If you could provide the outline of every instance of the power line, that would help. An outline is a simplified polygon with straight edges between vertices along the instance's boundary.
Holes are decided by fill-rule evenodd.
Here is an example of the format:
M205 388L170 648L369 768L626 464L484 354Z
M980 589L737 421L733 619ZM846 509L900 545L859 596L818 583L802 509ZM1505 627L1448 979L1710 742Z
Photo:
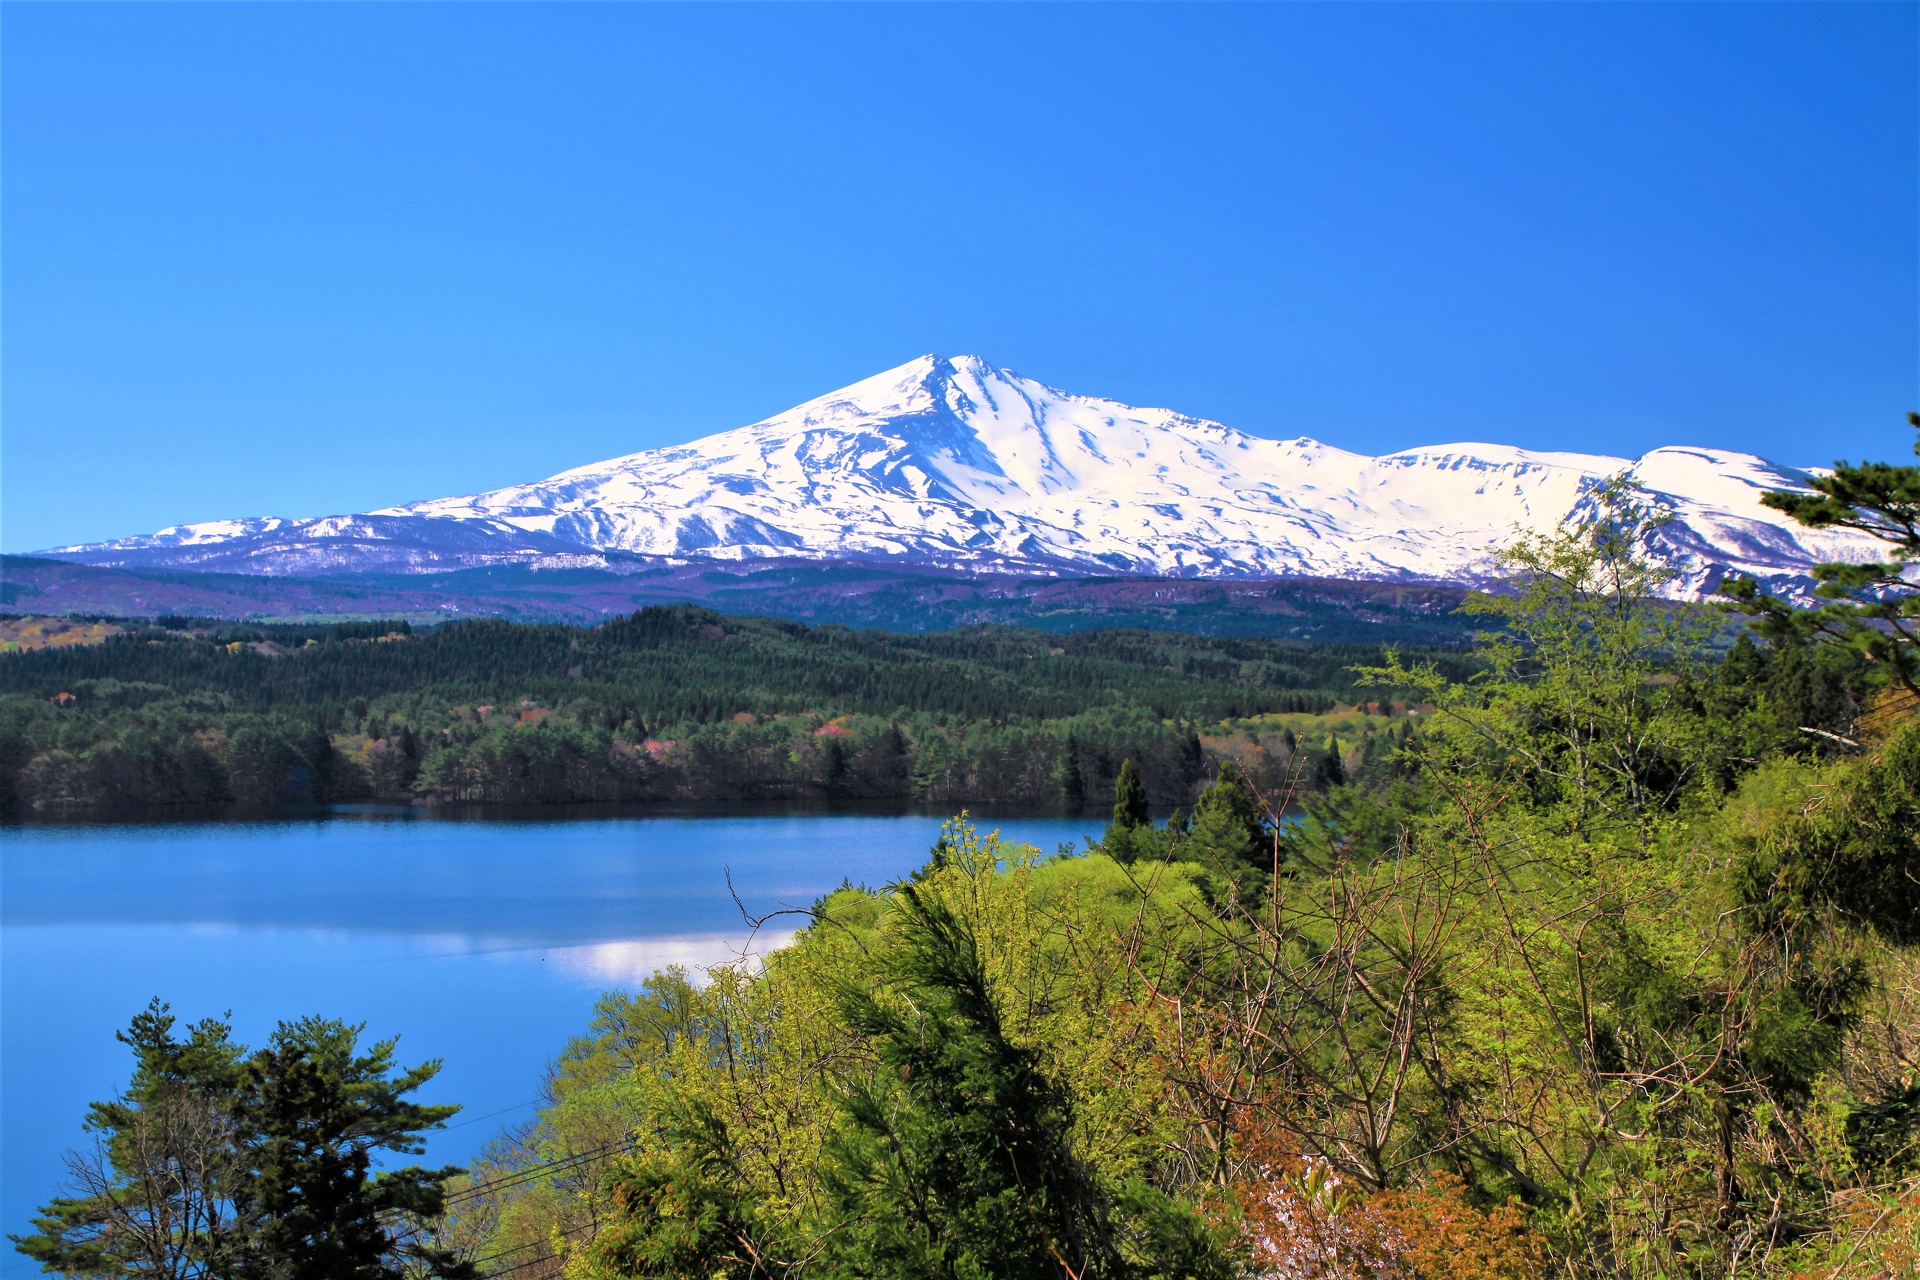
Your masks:
M545 1174L586 1163L598 1157L622 1153L636 1145L637 1138L626 1137L586 1151L518 1169L486 1182L469 1186L446 1198L444 1203L449 1206L467 1201L492 1192L511 1188L537 1179Z
M446 1199L447 1204L459 1203L493 1191L505 1189L532 1181L544 1174L585 1163L599 1156L618 1153L634 1145L633 1140L628 1139L557 1160L526 1167L490 1181L466 1188Z
M502 1269L488 1273L490 1277L504 1276L525 1268L556 1260L556 1255L549 1254L543 1257L531 1258ZM479 1266L546 1244L545 1240L537 1240L476 1260L474 1265ZM570 1239L593 1229L593 1223L586 1223L567 1231L559 1233L561 1239Z
M503 1109L454 1124L445 1126L434 1132L444 1132L464 1127L529 1107L537 1105L539 1100L535 1099L511 1106Z

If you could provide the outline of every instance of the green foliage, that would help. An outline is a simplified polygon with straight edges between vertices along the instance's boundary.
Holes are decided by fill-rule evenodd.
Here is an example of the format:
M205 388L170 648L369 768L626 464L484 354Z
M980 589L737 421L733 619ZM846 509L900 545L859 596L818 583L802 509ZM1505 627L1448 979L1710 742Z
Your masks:
M1052 1277L1060 1273L1114 1276L1119 1262L1105 1202L1091 1174L1069 1149L1071 1119L1067 1097L1041 1073L1036 1053L1007 1041L973 934L943 904L906 885L899 893L900 918L881 968L892 989L883 995L850 984L841 994L841 1017L873 1046L877 1069L850 1092L843 1120L827 1141L825 1186L835 1227L829 1236L828 1271L861 1277Z
M1347 665L1379 654L1360 647L1117 632L1070 636L998 627L909 637L723 616L694 608L655 608L590 629L474 621L420 633L372 628L253 629L209 623L138 629L101 645L5 654L0 670L0 804L270 805L371 797L512 804L739 799L869 799L1081 805L1114 796L1121 761L1130 760L1147 795L1183 802L1206 773L1196 720L1325 710L1351 681ZM1434 660L1453 670L1460 659L1436 650Z
M738 1275L1009 1274L1014 1265L1060 1275L1052 1247L1091 1262L1087 1275L1198 1277L1220 1274L1220 1242L1187 1201L1164 1187L1158 1168L1165 1118L1151 1056L1159 1017L1125 958L1161 965L1206 911L1197 868L1173 865L1136 877L1103 856L1041 859L956 822L911 884L879 893L845 887L816 904L811 925L758 969L715 969L699 987L669 971L636 993L605 998L589 1034L571 1044L553 1074L553 1100L522 1148L475 1172L481 1185L498 1173L519 1189L475 1218L489 1253L513 1250L517 1260L564 1254L580 1275ZM592 1172L544 1181L538 1162L631 1143L631 1153L587 1160Z
M1191 812L1177 810L1162 827L1144 821L1133 825L1122 825L1119 811L1093 849L1120 864L1189 864L1206 872L1198 881L1213 902L1256 903L1266 892L1283 851L1280 808L1291 798L1291 792L1270 802L1256 791L1240 767L1230 758L1221 762L1215 779L1200 791Z
M1880 870L1915 866L1896 831L1905 818L1900 747L1810 779L1805 736L1782 730L1781 706L1809 686L1809 651L1740 646L1722 663L1712 661L1713 618L1657 602L1662 577L1638 553L1660 522L1629 490L1603 491L1595 523L1515 545L1512 589L1475 602L1504 625L1482 648L1486 672L1465 684L1395 663L1377 673L1385 684L1418 689L1438 710L1389 776L1310 799L1306 818L1283 835L1289 871L1281 902L1242 917L1259 944L1235 943L1220 994L1238 1013L1226 1026L1284 1066L1288 1101L1272 1119L1291 1148L1373 1185L1394 1186L1398 1169L1452 1167L1485 1197L1523 1196L1570 1270L1612 1275L1720 1274L1765 1205L1819 1203L1782 1151L1805 1131L1814 1096L1843 1067L1869 985L1864 950L1912 913ZM1865 822L1844 801L1853 787L1874 798ZM1819 786L1833 826L1799 799ZM1855 669L1836 666L1824 687L1846 689ZM1814 890L1800 891L1789 868L1801 867ZM1249 1050L1241 1071L1269 1069Z
M618 1217L594 1243L602 1264L628 1276L649 1277L745 1278L766 1274L763 1246L755 1242L761 1228L752 1188L742 1177L725 1125L697 1101L664 1121L660 1136L664 1146L619 1164L607 1180Z
M1401 853L1433 801L1430 787L1420 778L1387 777L1374 788L1349 784L1306 799L1296 820L1279 825L1275 832L1282 862L1296 870L1322 875L1353 861L1365 862Z
M219 1280L373 1280L477 1274L433 1241L427 1227L442 1211L445 1184L459 1169L371 1171L371 1155L381 1151L418 1154L423 1132L440 1127L458 1107L417 1105L404 1098L438 1071L437 1062L395 1072L392 1039L358 1051L358 1027L315 1018L280 1025L267 1047L249 1055L219 1020L203 1020L179 1041L168 1008L156 999L119 1037L135 1054L133 1077L122 1095L90 1106L85 1126L95 1143L67 1160L74 1195L54 1199L34 1221L34 1234L12 1237L17 1249L50 1271L73 1275L207 1277Z
M1818 927L1831 913L1876 931L1898 946L1920 944L1920 721L1899 727L1873 757L1832 766L1817 774L1778 773L1778 786L1784 793L1773 800L1767 819L1756 831L1738 837L1735 875L1743 904L1755 915L1755 928Z
M1179 856L1233 873L1258 873L1270 871L1275 847L1268 823L1268 813L1237 765L1230 761L1222 763L1216 779L1197 797Z
M395 1072L393 1039L358 1050L359 1027L332 1020L308 1018L278 1026L267 1046L246 1060L235 1111L246 1134L250 1170L234 1191L235 1210L247 1239L238 1276L245 1280L400 1280L424 1265L435 1275L468 1276L476 1272L444 1251L417 1241L396 1241L389 1224L399 1218L432 1219L441 1215L445 1182L463 1171L456 1167L434 1170L413 1166L373 1173L373 1153L420 1154L422 1132L441 1127L458 1106L424 1106L405 1098L438 1073L438 1061Z
M1920 1165L1920 1080L1885 1099L1852 1106L1845 1122L1845 1136L1852 1155L1858 1166L1879 1179L1913 1173Z
M34 1221L34 1234L10 1237L19 1251L54 1273L91 1276L231 1274L246 1242L229 1204L245 1173L229 1103L240 1080L243 1048L230 1041L228 1025L211 1018L192 1025L184 1042L173 1037L175 1019L157 999L117 1037L132 1049L136 1065L127 1089L115 1099L90 1105L83 1128L94 1138L93 1150L73 1153L68 1162L75 1195L54 1199Z
M1101 1280L1125 1277L1199 1277L1225 1273L1216 1242L1193 1211L1136 1175L1115 1186L1073 1149L1074 1105L1070 1091L1047 1075L1038 1049L1011 1041L974 930L941 900L909 885L899 889L895 927L876 963L881 989L849 983L839 991L841 1017L872 1047L876 1069L857 1079L824 1146L828 1229L823 1274L849 1277L1054 1277L1063 1273Z
M614 1187L617 1250L585 1247L568 1264L584 1280L636 1274L784 1275L1249 1274L1688 1280L1916 1256L1873 1233L1910 1220L1912 1148L1914 1000L1887 985L1914 970L1920 722L1854 728L1872 688L1861 653L1787 634L1722 650L1719 615L1662 601L1663 577L1641 555L1661 517L1629 488L1601 492L1591 522L1515 545L1509 586L1474 606L1497 623L1468 674L1396 656L1365 672L1388 696L1325 721L1248 717L1202 730L1171 726L1218 764L1188 810L1156 825L1134 797L1162 796L1154 769L1101 766L1102 736L1083 719L1068 738L1087 792L1109 779L1125 801L1087 855L1043 860L955 826L905 888L830 894L795 941L757 971L715 970L705 988L668 974L637 996L613 1001L562 1065L536 1144L626 1131L640 1148L612 1183L547 1189L502 1213L502 1243L592 1235Z
M1115 828L1131 830L1145 826L1149 820L1148 800L1136 766L1132 760L1123 761L1116 785L1116 800L1113 808L1112 823Z
M1764 593L1758 581L1730 578L1721 588L1736 609L1754 618L1763 635L1777 642L1795 638L1848 649L1867 659L1880 679L1920 698L1920 594L1906 576L1909 563L1920 551L1920 467L1838 461L1829 475L1808 477L1810 492L1778 491L1764 495L1763 502L1809 528L1844 528L1867 534L1888 546L1885 560L1862 563L1827 563L1813 569L1821 604L1804 610ZM1920 414L1909 413L1909 424L1920 430Z
M1697 687L1698 710L1715 728L1727 747L1712 766L1718 786L1730 788L1763 758L1829 756L1844 750L1855 721L1867 710L1872 696L1869 665L1850 649L1812 644L1792 630L1763 645L1755 643L1751 632L1742 630L1711 679Z
M613 726L636 717L649 725L722 720L744 710L761 716L821 709L884 717L902 709L973 720L1059 718L1118 700L1144 707L1159 717L1228 717L1268 710L1322 708L1351 683L1346 667L1379 651L1369 646L1201 637L1159 632L1107 631L1065 636L1020 628L983 627L910 635L724 616L692 606L653 607L590 629L475 619L383 642L358 636L286 635L283 657L264 655L223 627L135 631L102 644L8 654L0 666L0 688L45 698L88 681L142 682L177 696L196 689L251 707L333 707L433 690L449 701L480 703L517 693L549 706L576 698L593 704L597 722ZM1457 665L1459 658L1436 651L1435 661Z
M416 730L425 787L538 797L692 777L850 794L907 781L918 795L1114 796L1113 822L1086 854L1047 859L956 822L905 885L832 892L764 963L660 974L636 993L611 993L556 1064L538 1121L488 1156L456 1216L480 1249L585 1280L632 1276L1375 1276L1397 1280L1652 1280L1908 1273L1916 1253L1915 947L1920 945L1920 724L1871 671L1896 659L1794 623L1724 643L1720 614L1662 600L1665 579L1642 554L1662 523L1643 495L1617 484L1598 493L1590 523L1523 540L1508 552L1509 583L1472 606L1496 625L1471 667L1391 653L1350 677L1384 689L1381 703L1235 711L1113 691L1055 721L902 705L873 712L726 711L664 725L642 703L536 702L512 723L371 698L351 715L391 744ZM967 633L916 660L976 663L941 699L1058 694L1009 636ZM753 647L738 625L665 610L628 620L632 645ZM179 710L134 673L93 699L105 714L160 730ZM887 661L893 642L804 628L774 642ZM12 724L42 760L94 750L78 737L38 739L39 709ZM309 768L321 757L298 717L244 711L274 725ZM1182 650L1204 688L1222 656ZM1192 804L1152 823L1146 798Z

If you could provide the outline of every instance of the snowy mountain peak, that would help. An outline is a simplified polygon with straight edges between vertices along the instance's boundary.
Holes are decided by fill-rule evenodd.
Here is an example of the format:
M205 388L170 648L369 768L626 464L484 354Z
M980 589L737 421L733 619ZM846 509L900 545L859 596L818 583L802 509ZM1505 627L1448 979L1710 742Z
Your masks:
M1692 447L1659 448L1638 460L1476 443L1439 445L1368 458L1304 436L1274 441L1166 410L1065 393L971 355L926 355L747 426L562 472L537 483L314 521L244 520L178 527L144 538L54 550L53 556L99 564L192 566L267 573L315 573L359 568L428 569L475 563L595 564L616 553L644 557L867 559L1027 572L1256 577L1303 576L1482 583L1490 577L1492 553L1520 529L1541 530L1591 516L1591 491L1610 476L1627 475L1673 515L1651 548L1677 570L1676 594L1701 594L1735 571L1792 587L1817 560L1866 558L1873 547L1857 535L1803 531L1759 504L1764 491L1802 484L1803 474L1743 453Z

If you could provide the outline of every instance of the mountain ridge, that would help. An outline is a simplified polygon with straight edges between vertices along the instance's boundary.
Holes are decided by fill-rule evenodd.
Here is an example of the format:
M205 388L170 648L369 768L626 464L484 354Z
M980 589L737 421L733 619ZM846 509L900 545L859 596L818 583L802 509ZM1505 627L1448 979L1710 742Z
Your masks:
M972 356L924 356L744 427L571 469L529 484L312 520L263 517L177 526L150 535L35 553L82 564L304 576L350 572L429 572L491 564L612 570L703 561L871 559L947 570L1073 576L1104 574L1178 578L1318 578L1485 585L1497 577L1492 554L1516 534L1595 518L1595 490L1616 475L1638 483L1669 518L1646 548L1674 571L1673 596L1705 596L1729 573L1748 574L1787 594L1805 594L1814 562L1869 557L1874 547L1861 535L1803 530L1759 504L1767 489L1803 487L1808 473L1730 450L1670 445L1634 459L1473 443L1438 445L1367 458L1305 436L1276 441L1180 413L1060 391Z
M1486 623L1456 611L1467 590L1428 584L1343 582L1300 577L1277 580L982 575L856 560L659 563L621 575L594 567L536 571L517 563L412 574L359 573L328 576L271 576L163 569L123 569L0 556L0 607L19 616L102 618L185 616L284 622L327 620L403 620L422 626L479 617L588 626L655 605L697 604L724 614L774 617L811 625L918 632L982 625L1022 626L1068 633L1119 628L1315 641L1463 645Z

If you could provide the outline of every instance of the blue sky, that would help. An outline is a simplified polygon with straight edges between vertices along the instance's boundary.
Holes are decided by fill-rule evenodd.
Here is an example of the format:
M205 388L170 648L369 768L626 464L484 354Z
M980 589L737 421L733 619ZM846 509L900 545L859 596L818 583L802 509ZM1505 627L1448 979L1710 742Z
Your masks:
M1914 5L463 6L459 5L7 5L4 10L1 545L14 552L239 514L327 514L497 486L743 424L927 351L976 353L1062 388L1212 417L1263 435L1307 434L1368 453L1462 439L1632 455L1668 442L1738 447L1795 463L1908 453L1904 411L1920 406L1920 36Z

